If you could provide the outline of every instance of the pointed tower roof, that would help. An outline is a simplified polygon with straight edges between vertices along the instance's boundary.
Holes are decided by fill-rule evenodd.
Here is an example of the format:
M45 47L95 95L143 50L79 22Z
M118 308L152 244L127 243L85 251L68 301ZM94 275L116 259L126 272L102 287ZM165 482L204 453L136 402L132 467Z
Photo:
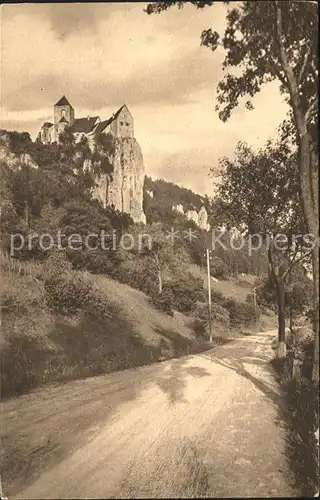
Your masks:
M54 105L56 106L60 106L67 105L71 106L66 97L64 96L62 96L59 101Z

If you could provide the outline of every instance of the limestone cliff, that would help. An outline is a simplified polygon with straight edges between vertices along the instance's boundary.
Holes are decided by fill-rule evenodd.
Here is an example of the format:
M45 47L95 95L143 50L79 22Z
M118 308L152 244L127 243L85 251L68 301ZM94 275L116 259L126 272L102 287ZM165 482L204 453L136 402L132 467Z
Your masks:
M7 165L9 167L15 169L15 168L19 169L23 166L28 166L34 168L38 168L38 167L33 160L29 153L20 153L18 154L11 151L10 140L8 134L5 132L0 133L0 161Z
M94 193L95 197L98 198L104 207L113 205L118 211L129 213L135 222L139 222L146 223L146 218L143 209L143 188L145 173L142 153L139 145L135 138L128 137L126 138L117 138L115 141L115 153L112 159L113 169L112 175L103 175L98 183Z
M180 205L173 205L172 208L177 212L183 214L187 217L188 220L192 220L195 224L201 228L201 229L206 230L209 228L208 221L208 214L204 204L200 209L198 213L195 209L191 210L184 211L184 208L182 204L178 204Z

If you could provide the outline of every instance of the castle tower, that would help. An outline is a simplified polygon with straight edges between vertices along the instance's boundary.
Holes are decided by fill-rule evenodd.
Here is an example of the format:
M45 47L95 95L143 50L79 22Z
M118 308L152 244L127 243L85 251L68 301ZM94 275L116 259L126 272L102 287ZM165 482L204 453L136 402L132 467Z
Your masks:
M67 125L72 125L74 121L74 117L75 113L73 108L64 95L54 106L54 118L55 140L57 141L60 133L62 133Z

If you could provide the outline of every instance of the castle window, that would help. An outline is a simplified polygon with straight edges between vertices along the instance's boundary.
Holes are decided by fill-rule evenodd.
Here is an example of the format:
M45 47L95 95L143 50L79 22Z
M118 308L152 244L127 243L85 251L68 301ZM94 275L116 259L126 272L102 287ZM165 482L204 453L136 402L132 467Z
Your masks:
M122 127L124 124L124 122L121 121L120 124Z
M130 125L127 121L126 124L127 127Z
M66 114L66 110L64 109L62 109L61 114L62 117L65 117Z

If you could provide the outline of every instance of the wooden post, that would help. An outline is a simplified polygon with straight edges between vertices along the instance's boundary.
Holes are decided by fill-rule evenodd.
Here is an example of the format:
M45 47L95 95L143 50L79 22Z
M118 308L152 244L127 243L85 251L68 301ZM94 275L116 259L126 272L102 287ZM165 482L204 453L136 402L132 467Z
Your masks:
M211 343L212 341L212 320L211 301L211 282L210 263L210 252L209 248L206 249L207 263L207 268L208 288L208 308L209 328L209 339Z

